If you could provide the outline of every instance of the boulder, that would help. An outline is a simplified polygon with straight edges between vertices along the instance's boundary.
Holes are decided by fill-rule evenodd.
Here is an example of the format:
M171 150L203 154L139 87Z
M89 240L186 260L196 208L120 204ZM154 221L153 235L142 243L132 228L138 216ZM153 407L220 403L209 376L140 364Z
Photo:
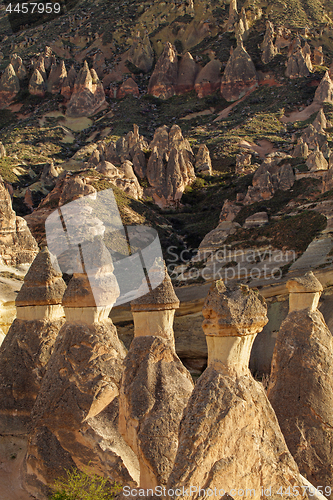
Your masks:
M328 71L326 71L325 75L321 81L320 85L317 87L314 98L314 102L320 103L321 104L325 102L331 103L332 105L333 101L333 83L331 79Z
M61 303L66 286L59 268L52 261L51 256L46 248L37 255L25 277L23 285L16 298L17 316L10 328L1 347L0 358L0 393L2 402L0 412L0 429L1 435L27 435L31 419L30 414L46 371L46 366L50 358L57 335L64 321L64 315Z
M67 72L64 61L60 61L62 62L59 64L53 63L51 67L50 73L47 82L47 89L49 93L55 94L59 93L61 90L65 80L67 77Z
M195 168L197 172L203 172L210 175L212 174L212 165L209 150L205 144L200 144L199 148L195 157Z
M0 263L10 266L29 266L34 259L38 251L38 246L35 240L31 234L25 220L17 216L12 208L11 197L0 176Z
M322 50L322 46L318 47L315 47L314 50L313 55L313 59L314 65L321 66L325 65L324 64L324 55Z
M239 99L248 92L258 87L258 77L252 59L246 51L241 41L240 40L236 48L232 53L229 59L224 72L221 83L221 92L223 97L228 101L235 101Z
M42 75L39 71L38 69L35 69L30 79L29 84L29 94L44 97L45 95L46 88L46 84Z
M20 90L20 86L19 79L16 74L12 64L9 64L2 75L0 81L0 108L6 107L15 97Z
M198 74L196 78L194 87L197 94L199 98L205 97L207 95L211 94L221 87L221 82L221 72L220 72L222 64L219 60L213 59L202 68Z
M80 71L75 81L73 92L67 106L66 115L70 117L92 116L105 102L105 95L102 83L99 80L95 70L89 70L86 60L83 67Z
M190 375L177 356L175 350L173 330L173 321L175 309L179 307L179 301L175 294L168 274L164 268L165 276L163 282L150 292L131 303L134 322L134 338L124 362L125 367L122 379L119 403L119 428L124 438L138 457L140 466L140 488L147 489L166 484L174 463L177 449L179 425L188 400L193 389L193 383Z
M147 34L142 39L139 32L138 34L133 40L132 45L128 52L127 57L128 60L144 73L148 73L152 68L154 60L154 52L151 45L149 37Z
M238 223L226 220L220 222L216 228L208 233L201 242L199 246L199 250L216 250L222 247L223 242L225 241L230 234L234 234L237 230L237 229L241 227Z
M258 212L247 218L246 219L242 228L249 229L256 227L260 227L265 225L268 224L268 217L267 212Z
M306 162L306 164L311 172L313 172L321 170L327 170L328 168L328 163L323 154L319 148L318 144L317 147L315 151L310 154Z
M199 70L199 68L197 64L194 60L192 56L188 51L182 57L179 63L178 68L178 73L176 89L176 94L182 94L190 91L194 89L195 80Z
M322 289L321 284L310 271L304 277L292 279L287 282L289 293L289 314L282 324L277 337L273 357L271 375L268 390L268 396L277 416L288 447L298 465L301 474L315 486L331 484L333 471L331 451L333 436L333 422L331 410L333 377L332 336L321 313L317 308ZM330 499L333 495L327 495Z
M77 272L82 267L81 260L77 261L73 276L69 284L63 299L66 321L59 333L58 339L32 412L32 429L29 440L32 453L37 442L41 442L40 433L46 431L55 437L59 444L79 469L88 470L123 484L135 485L139 478L137 458L118 432L118 395L126 350L118 338L116 329L108 316L113 305L119 295L119 288L113 272L113 265L111 257L102 240L97 236L87 240L81 245L85 268L88 274ZM56 448L51 455L50 466L54 470L54 465L59 459ZM38 476L38 481L48 488L47 477ZM44 470L48 468L48 463L43 463Z
M138 97L139 97L139 88L135 81L131 78L128 78L127 80L122 83L117 92L117 98L119 99L123 98L127 95L132 95Z
M274 28L273 24L269 21L266 21L266 30L264 40L261 46L262 52L262 57L261 55L262 63L267 64L274 59L274 58L278 52L278 50L274 45L274 39L275 35Z
M268 484L275 493L280 488L284 491L291 491L293 486L303 484L296 464L287 448L276 417L265 393L263 386L253 379L248 367L251 349L254 339L268 321L266 304L260 295L244 285L236 285L227 289L221 280L213 284L204 305L203 312L204 319L203 326L208 348L208 366L197 382L184 413L179 432L179 444L174 466L167 484L167 489L191 488L191 499L203 498L203 488L208 494L215 491L218 498L242 498L237 492L252 489L251 497L257 500L263 498L262 488L267 489ZM303 488L299 496L303 499L307 498ZM292 498L291 494L286 494L286 498Z
M167 42L162 53L157 62L149 81L147 93L163 99L166 99L172 96L176 93L176 88L178 76L178 61L176 49L170 42Z

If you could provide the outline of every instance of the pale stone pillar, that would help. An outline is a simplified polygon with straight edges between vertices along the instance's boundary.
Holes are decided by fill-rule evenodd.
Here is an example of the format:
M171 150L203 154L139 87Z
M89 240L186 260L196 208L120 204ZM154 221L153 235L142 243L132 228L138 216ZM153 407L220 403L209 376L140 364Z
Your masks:
M294 278L288 281L286 285L289 292L289 313L295 311L299 311L304 309L308 309L312 312L316 310L318 306L320 297L323 290L323 288L319 280L315 276L311 270L302 277Z

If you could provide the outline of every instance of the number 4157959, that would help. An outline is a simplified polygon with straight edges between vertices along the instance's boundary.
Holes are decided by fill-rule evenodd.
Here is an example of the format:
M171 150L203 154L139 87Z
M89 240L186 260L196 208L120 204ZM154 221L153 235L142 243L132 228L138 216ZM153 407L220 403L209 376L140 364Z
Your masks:
M37 12L41 14L45 12L50 14L54 12L54 13L59 14L61 10L61 7L59 3L17 3L14 8L10 2L6 9L6 11L10 13L14 12L21 13L32 13Z

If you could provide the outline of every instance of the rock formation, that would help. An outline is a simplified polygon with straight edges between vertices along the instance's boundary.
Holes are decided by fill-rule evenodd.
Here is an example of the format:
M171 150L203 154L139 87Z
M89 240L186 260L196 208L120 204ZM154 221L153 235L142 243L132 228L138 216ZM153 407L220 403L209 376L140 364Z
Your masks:
M195 157L195 167L197 172L203 172L210 175L212 174L212 165L209 150L205 144L200 144L199 148Z
M121 99L127 95L132 95L138 97L139 97L139 90L138 86L135 81L131 78L128 78L127 80L122 83L117 92L117 98Z
M105 101L105 95L102 83L99 80L95 70L89 70L86 60L83 67L78 74L76 78L72 95L67 105L66 115L70 117L92 116L101 106Z
M9 193L0 176L0 263L10 266L29 266L34 259L38 251L38 247L36 241L32 236L26 222L23 218L17 216L13 210Z
M324 65L324 57L322 49L322 46L318 47L315 47L313 54L313 57L314 65L320 66Z
M227 289L221 280L212 285L203 309L204 320L203 326L208 348L208 366L198 381L186 408L180 427L178 449L173 470L167 484L167 489L191 488L191 499L202 498L203 494L200 490L212 491L216 488L218 498L240 498L237 491L249 489L256 490L251 497L257 500L265 497L263 490L269 487L276 492L280 487L284 491L294 486L303 484L297 467L286 445L273 410L267 398L263 386L253 379L248 367L251 348L256 335L268 321L266 313L267 307L260 295L245 285L236 285L232 288ZM300 493L300 498L307 498L303 489ZM292 494L286 494L286 498L292 498Z
M276 157L278 158L270 157L256 171L253 178L252 185L248 187L247 195L244 200L244 204L251 204L257 201L273 198L272 197L277 189L286 190L291 189L295 181L295 174L290 164L286 163L281 166L279 166L284 157Z
M62 279L62 275L56 263L52 263L52 259L47 249L43 249L37 256L25 277L23 285L16 299L17 316L9 330L1 347L0 358L0 392L2 404L0 410L0 435L26 435L31 420L30 414L41 385L46 370L46 366L51 355L56 338L64 320L64 315L61 303L66 286Z
M178 61L176 49L170 42L167 42L162 53L157 62L153 72L150 78L147 93L153 95L162 99L166 99L172 96L176 93L176 89L178 74Z
M309 149L313 150L316 149L317 145L321 147L327 142L327 138L325 133L319 133L316 129L313 124L310 124L304 131L302 135L303 142L307 144Z
M266 24L266 30L264 40L261 47L262 49L262 55L261 59L264 64L268 64L276 55L278 51L278 50L274 45L274 36L275 36L273 24L269 21L267 21Z
M194 87L197 94L199 98L205 97L207 95L211 94L220 88L221 82L221 75L220 71L222 66L220 61L216 59L213 59L202 68L198 74L196 78Z
M252 153L246 152L236 155L236 164L235 173L239 175L249 173L252 171L251 164L252 157Z
M269 223L267 212L258 212L254 214L246 218L246 219L243 225L243 228L248 229L250 229L254 227L260 227Z
M65 66L64 61L61 61L60 65L55 62L52 64L49 76L47 82L47 90L53 94L56 94L60 92L65 80L67 77L67 71Z
M281 26L276 28L276 37L275 46L279 54L281 49L290 46L291 32L287 27Z
M309 155L309 148L307 144L307 143L304 142L303 137L300 137L297 142L297 144L294 149L293 153L293 157L298 158L302 158L307 159Z
M0 81L0 109L6 107L14 98L20 90L20 86L19 79L16 74L12 64L9 64L2 75Z
M67 75L68 76L64 78L63 83L61 89L61 95L63 95L66 99L70 99L71 96L74 88L75 81L77 77L77 74L75 70L73 65L72 65Z
M229 15L227 23L226 30L230 32L234 31L235 27L235 24L238 20L239 16L238 15L237 4L237 0L231 0L229 6Z
M319 148L318 144L317 147L315 151L310 154L306 162L306 164L311 172L313 172L321 170L327 170L328 168L328 163L323 154Z
M173 329L173 320L175 309L180 306L167 272L162 283L149 293L132 302L131 306L133 315L135 336L124 362L125 366L122 380L120 396L119 423L120 431L139 459L140 469L140 487L146 489L161 485L165 485L173 466L177 450L179 425L184 410L193 388L193 383L190 375L182 364L175 352Z
M152 151L151 155L148 161L146 174L149 183L153 188L152 193L155 203L162 207L171 206L176 205L180 200L186 186L192 183L195 178L194 168L192 163L193 153L187 140L183 138L181 130L178 125L173 125L170 130L166 126L160 127L155 131L154 137L149 146Z
M146 34L142 39L139 33L134 39L131 47L128 52L127 59L139 69L145 73L150 71L153 65L154 57L154 53L150 41L149 36Z
M221 92L224 98L228 101L234 101L239 99L248 92L258 87L258 79L254 64L251 58L244 48L243 43L239 40L237 47L232 53L229 59L222 77L221 86Z
M317 102L321 104L325 102L331 103L332 105L333 101L333 83L329 75L329 71L326 71L325 75L322 80L319 86L317 87L314 98L314 102Z
M81 243L82 257L76 261L73 276L64 295L63 302L66 321L59 333L58 340L48 366L39 394L32 412L32 429L29 441L30 454L27 460L27 471L32 470L26 484L32 484L30 491L33 494L33 488L43 488L47 492L48 480L59 459L55 452L49 459L51 470L49 474L46 460L40 468L45 475L40 474L38 463L34 458L37 449L37 456L42 457L44 453L39 447L43 441L40 433L53 436L62 450L62 455L72 460L79 469L85 468L124 484L134 485L138 479L138 465L136 457L124 441L118 431L118 394L126 350L118 338L116 330L108 315L119 294L119 288L113 272L113 264L109 253L99 236L93 237L94 230L90 236L85 232L87 240ZM86 213L85 224L89 227L89 214ZM87 273L82 273L82 263L85 267ZM90 208L83 204L82 210ZM90 222L95 225L95 217Z
M303 277L291 279L287 283L289 294L289 314L282 324L277 337L273 357L271 375L268 390L268 397L276 413L282 431L289 449L298 465L300 472L315 486L332 484L333 467L331 451L333 439L332 394L333 381L332 336L321 313L317 308L319 299L323 289L321 284L311 271Z
M233 202L232 202L227 199L224 203L219 217L219 222L226 221L232 222L235 218L239 211L240 211L242 207L237 205Z
M297 78L307 77L312 70L312 65L311 60L309 54L305 54L301 46L297 46L295 50L289 55L288 60L286 64L287 65L286 76L292 79Z
M10 58L10 62L12 65L16 74L19 79L19 80L23 80L27 74L26 69L21 58L21 57L14 53L15 54L12 54Z
M332 80L333 77L333 60L329 69L329 75Z
M52 163L47 163L44 168L40 179L44 187L52 188L55 186L56 180L59 176L62 171L62 168L54 165L53 161L50 162Z
M38 69L35 69L30 79L29 84L29 93L32 95L41 96L39 97L44 97L46 89L46 84L42 75L39 71Z
M325 130L328 126L326 117L322 108L321 108L316 117L312 125L313 125L319 134L325 133Z
M136 199L141 198L143 194L143 190L140 185L136 176L133 171L133 164L127 160L118 168L111 163L104 160L97 164L96 170L112 181L114 184L116 186L130 196Z
M199 67L189 52L186 52L182 57L179 63L178 68L178 73L176 89L177 94L182 94L193 90L195 81L199 70Z

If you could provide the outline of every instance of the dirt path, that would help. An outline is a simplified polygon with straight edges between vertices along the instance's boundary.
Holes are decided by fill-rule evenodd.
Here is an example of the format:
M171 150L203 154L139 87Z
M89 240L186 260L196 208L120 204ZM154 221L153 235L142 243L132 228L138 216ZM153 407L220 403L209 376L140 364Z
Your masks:
M275 152L276 150L271 142L265 139L258 141L258 144L253 143L249 143L249 142L244 140L240 141L239 146L250 149L251 150L258 153L259 154L261 158L265 158L268 154Z
M308 119L313 114L319 111L322 106L321 104L314 102L312 104L301 111L296 111L292 112L289 116L284 116L279 120L284 123L293 123L297 121L304 121Z
M0 436L0 500L34 500L31 496L22 489L21 482L21 469L27 446L25 438L12 437L6 436L7 437Z

